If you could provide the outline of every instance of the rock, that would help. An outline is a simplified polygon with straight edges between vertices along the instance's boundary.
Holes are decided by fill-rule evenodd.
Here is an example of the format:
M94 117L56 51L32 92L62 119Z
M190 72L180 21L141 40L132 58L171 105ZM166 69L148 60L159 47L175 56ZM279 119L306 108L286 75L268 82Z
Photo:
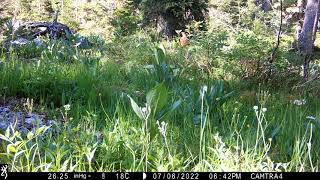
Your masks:
M38 47L40 47L44 45L44 42L39 38L35 38L37 39L33 39L34 44Z
M29 131L26 127L21 127L17 130L22 134L27 135Z
M25 115L24 114L24 113L20 111L16 112L11 110L9 106L0 106L0 130L4 131L9 127L12 125L13 128L18 131L23 135L25 135L30 131L35 132L37 128L46 125L46 126L57 125L57 122L54 120L50 120L46 121L44 115L33 113ZM53 127L50 127L48 131L48 133L50 129Z
M25 118L25 123L29 124L30 125L35 124L36 119L32 117L27 117L29 118Z
M22 38L18 38L15 40L10 42L11 45L15 47L20 47L25 45L29 43L31 41L26 40L28 39Z
M8 128L8 124L6 122L0 121L0 130L4 130Z
M10 109L6 107L5 106L2 110L4 112L8 112L6 113L10 112Z

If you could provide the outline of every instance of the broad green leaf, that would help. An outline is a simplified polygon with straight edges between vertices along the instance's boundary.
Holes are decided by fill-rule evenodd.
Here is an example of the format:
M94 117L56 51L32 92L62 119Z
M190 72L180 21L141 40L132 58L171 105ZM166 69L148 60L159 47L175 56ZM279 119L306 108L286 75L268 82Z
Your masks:
M162 44L154 48L154 54L157 64L158 65L159 65L166 61L166 58L165 49Z
M1 134L0 135L0 139L7 141L11 143L13 142L8 138L5 136Z
M40 128L36 130L36 135L39 135L43 133L49 129L49 127L45 126L44 126L40 127Z
M133 99L128 95L129 99L130 97L131 105L132 107L137 116L142 120L144 120L144 117L141 109Z
M176 109L181 105L182 101L180 100L177 101L173 103L175 104L172 104L171 108L170 106L170 111L174 111Z
M168 92L164 84L162 83L158 85L153 89L147 93L147 98L146 96L147 104L149 104L154 115L158 112L162 110L168 102Z
M226 94L221 98L224 99L231 97L234 93L234 91L231 92Z
M162 109L164 106L168 104L168 91L166 87L162 82L156 89L157 89L157 96L158 94L157 101L157 111Z
M157 127L155 119L149 118L148 123L149 124L150 138L151 142L153 140L157 133Z
M149 91L146 96L146 100L147 104L151 106L152 104L153 106L153 104L155 100L154 100L156 97L156 93L157 93L155 89L153 89Z
M216 84L218 86L219 90L220 93L224 92L224 86L223 81L219 80L218 80Z
M166 51L164 46L165 45L161 44L159 45L159 49L161 49L163 54L166 55Z
M161 111L157 114L157 120L159 120L163 118L164 118L171 113L181 105L182 102L183 101L179 100L175 102L167 109L165 109Z

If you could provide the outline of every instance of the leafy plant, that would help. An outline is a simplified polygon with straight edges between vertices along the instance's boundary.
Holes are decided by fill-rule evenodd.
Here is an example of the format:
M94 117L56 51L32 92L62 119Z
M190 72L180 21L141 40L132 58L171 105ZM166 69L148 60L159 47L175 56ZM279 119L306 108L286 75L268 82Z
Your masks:
M219 33L207 32L203 31L197 35L194 39L192 43L196 45L198 51L203 52L200 54L205 54L203 55L211 61L215 59L216 59L217 56L221 55L223 47L228 45L227 42L228 36L227 32L217 32Z
M120 8L115 11L115 16L111 21L111 25L116 28L114 33L116 36L117 37L126 36L132 34L137 30L138 26L137 26L139 18L138 20L137 16L134 14L134 10L131 2L126 2L128 3L125 3L124 7Z
M46 132L51 126L43 126L36 129L35 132L29 131L26 135L22 135L19 131L15 130L11 124L7 129L4 134L0 134L0 140L3 140L2 147L0 147L0 159L7 159L8 163L11 159L11 166L10 168L13 172L19 170L21 163L27 164L25 167L27 171L38 171L41 167L31 163L40 159L41 155L40 153L38 144L44 136ZM5 153L2 153L2 148L6 146Z
M170 64L168 58L166 51L162 43L161 45L156 45L153 49L154 55L154 59L152 67L152 69L153 67L158 78L159 82L172 82L174 78L178 76L180 70L178 66Z
M144 121L144 125L145 131L146 133L150 133L150 139L152 140L154 137L156 133L157 128L156 123L156 121L159 121L163 119L169 115L180 106L181 102L180 100L176 101L171 105L168 102L168 98L169 94L167 89L163 83L157 85L151 90L147 93L145 107L139 107L135 101L129 96L128 97L130 98L131 106L136 114L140 119Z
M260 76L262 71L268 70L268 67L263 66L267 61L271 53L272 47L273 49L272 39L266 38L265 36L257 34L252 31L245 31L237 33L235 39L235 43L232 47L230 55L231 60L236 60L239 65L242 76L251 78Z
M200 109L202 101L204 100L205 104L210 110L211 114L215 114L218 112L218 108L221 108L224 103L234 94L234 90L228 93L225 91L224 84L222 80L218 80L214 85L213 84L208 92L208 90L207 85L201 88L199 97L195 105L195 113L194 122L197 126L201 121L199 120L204 119L203 114L201 109Z

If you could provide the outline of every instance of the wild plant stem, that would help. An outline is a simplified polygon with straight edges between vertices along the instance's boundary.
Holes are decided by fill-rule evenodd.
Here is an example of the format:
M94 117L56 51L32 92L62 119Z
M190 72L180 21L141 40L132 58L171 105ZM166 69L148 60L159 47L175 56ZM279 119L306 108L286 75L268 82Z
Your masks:
M260 112L259 119L258 120L260 125L261 133L261 134L265 148L267 146L266 143L265 139L265 135L263 127L262 122L264 118L264 114L261 110Z
M310 136L307 147L308 147L308 155L310 163L310 164L312 171L314 171L314 167L312 162L311 151L311 147L312 135L312 131L313 127L311 123L310 126Z
M256 136L256 141L254 150L255 154L254 152L255 155L257 149L259 138L259 132L260 128L259 127L259 122L258 125ZM259 116L256 110L255 112L257 120L258 118L259 120Z
M202 93L201 102L201 119L200 119L201 121L200 126L201 124L200 131L201 129L200 136L200 144L199 148L200 146L199 153L199 162L203 161L202 160L202 146L203 140L204 128L205 122L203 122L203 117L204 101L204 96Z

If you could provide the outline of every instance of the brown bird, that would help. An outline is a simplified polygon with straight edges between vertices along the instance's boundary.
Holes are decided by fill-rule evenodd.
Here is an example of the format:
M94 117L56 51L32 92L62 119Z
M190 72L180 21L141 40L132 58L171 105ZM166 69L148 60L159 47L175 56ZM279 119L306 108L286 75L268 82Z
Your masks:
M182 37L180 39L180 44L182 47L186 46L190 44L189 41L188 37L187 36L186 32L181 32Z

